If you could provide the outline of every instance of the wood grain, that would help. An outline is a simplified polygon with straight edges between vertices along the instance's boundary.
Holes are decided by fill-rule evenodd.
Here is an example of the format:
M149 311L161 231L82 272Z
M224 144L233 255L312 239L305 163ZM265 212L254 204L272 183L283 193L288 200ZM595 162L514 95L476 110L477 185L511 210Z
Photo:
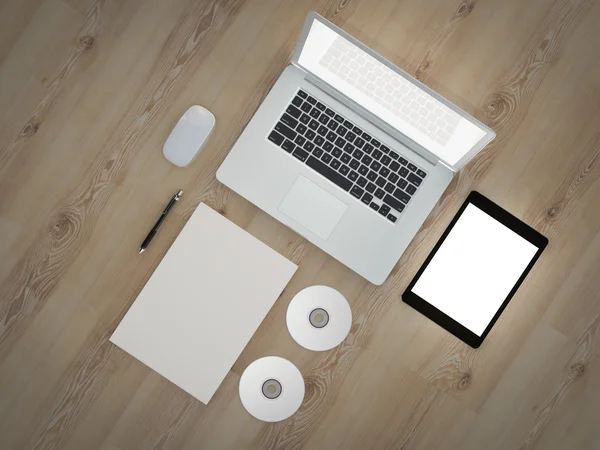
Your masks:
M426 3L413 0L1 0L0 15L0 192L0 279L0 449L332 449L599 449L600 237L600 3L589 0L434 0ZM457 175L383 286L375 287L216 181L215 171L291 57L305 14L313 8L493 128L499 136ZM298 271L263 322L208 406L204 406L108 342L109 336L201 200L300 266ZM401 302L400 295L464 199L475 188L549 236L550 245L482 347L474 351ZM298 413L282 423L264 424L247 415L236 394L239 377L250 362L264 355L280 355L296 363L306 379L306 398ZM339 288L353 307L351 335L338 347L325 353L308 352L294 343L285 327L285 311L296 291L316 283ZM203 104L217 115L217 127L198 159L186 169L171 167L159 153L166 135L189 104ZM186 194L146 253L140 258L135 250L166 198L181 187Z

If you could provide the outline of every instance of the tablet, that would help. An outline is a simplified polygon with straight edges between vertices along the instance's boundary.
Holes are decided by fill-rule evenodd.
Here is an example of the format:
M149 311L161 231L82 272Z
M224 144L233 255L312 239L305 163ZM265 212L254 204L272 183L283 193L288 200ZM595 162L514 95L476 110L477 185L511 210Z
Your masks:
M402 296L405 302L474 348L479 347L548 243L547 239L532 228L477 192L472 191Z

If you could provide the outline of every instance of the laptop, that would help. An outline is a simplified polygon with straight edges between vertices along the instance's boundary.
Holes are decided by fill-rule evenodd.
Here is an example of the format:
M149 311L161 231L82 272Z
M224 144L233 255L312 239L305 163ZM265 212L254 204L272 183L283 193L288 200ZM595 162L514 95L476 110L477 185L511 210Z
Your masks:
M218 180L374 284L379 285L383 283L457 172L496 136L492 130L319 15L311 11L307 17L290 64L282 73L218 170Z

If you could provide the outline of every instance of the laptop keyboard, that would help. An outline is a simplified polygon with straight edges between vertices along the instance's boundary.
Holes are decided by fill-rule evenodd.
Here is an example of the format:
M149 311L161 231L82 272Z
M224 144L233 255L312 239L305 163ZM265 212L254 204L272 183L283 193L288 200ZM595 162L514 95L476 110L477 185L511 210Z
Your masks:
M347 82L398 117L441 145L446 145L459 124L460 116L424 91L369 55L357 52L355 46L339 35L319 60L319 64Z
M428 174L423 170L374 138L331 108L303 91L299 90L269 135L269 140L335 184L390 221L395 222Z

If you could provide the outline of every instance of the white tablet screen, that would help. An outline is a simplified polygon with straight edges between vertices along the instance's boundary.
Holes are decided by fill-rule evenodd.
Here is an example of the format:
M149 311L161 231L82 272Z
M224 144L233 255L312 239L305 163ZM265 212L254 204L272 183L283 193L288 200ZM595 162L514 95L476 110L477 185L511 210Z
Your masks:
M464 211L412 289L414 293L480 337L537 252L538 248L510 229L474 205L470 203Z

